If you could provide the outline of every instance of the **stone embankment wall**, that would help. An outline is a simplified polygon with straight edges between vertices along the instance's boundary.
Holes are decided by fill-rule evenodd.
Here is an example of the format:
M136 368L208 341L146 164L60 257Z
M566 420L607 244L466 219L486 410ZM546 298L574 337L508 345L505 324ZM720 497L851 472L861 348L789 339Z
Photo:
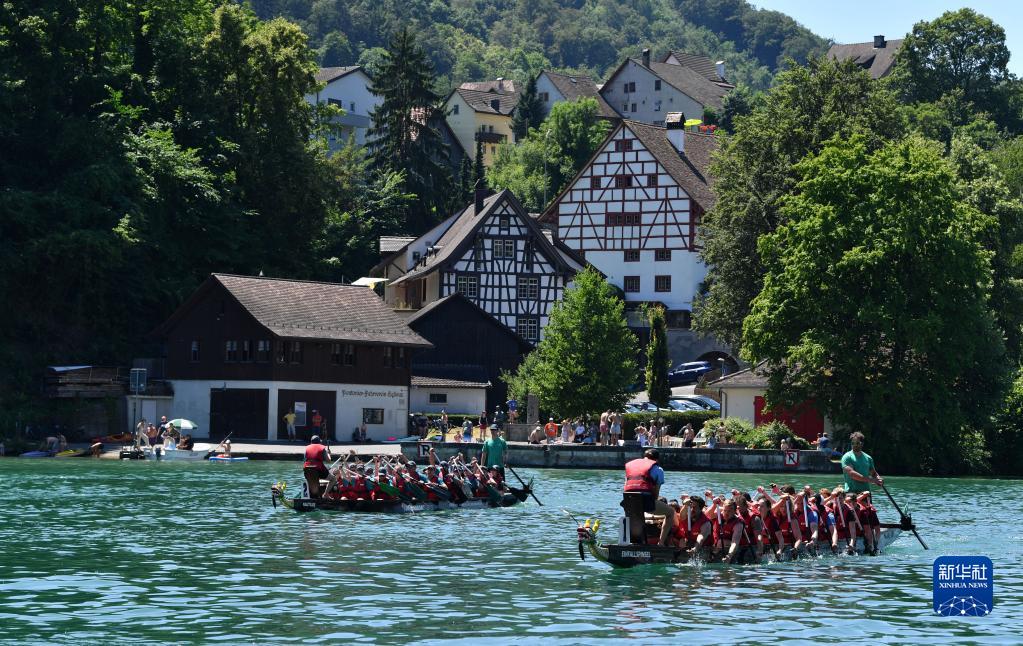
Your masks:
M659 448L660 463L666 470L677 471L774 472L839 473L839 467L818 451L798 451L798 464L786 466L785 454L776 450ZM642 450L636 443L621 447L509 444L507 462L517 467L597 469L621 469L626 462L642 456ZM402 445L402 451L406 457L424 464L426 452L431 445L436 451L439 460L446 460L458 452L467 460L481 455L482 445L478 443L408 443Z

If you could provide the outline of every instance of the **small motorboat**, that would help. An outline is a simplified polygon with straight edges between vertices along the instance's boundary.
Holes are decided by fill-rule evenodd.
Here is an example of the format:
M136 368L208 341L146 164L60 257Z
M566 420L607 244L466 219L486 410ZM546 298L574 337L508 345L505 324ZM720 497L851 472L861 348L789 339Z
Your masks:
M157 445L152 447L143 447L143 451L147 460L160 461L203 461L213 448L211 444L200 443L193 445L192 450L185 450L174 448L168 448L161 445Z

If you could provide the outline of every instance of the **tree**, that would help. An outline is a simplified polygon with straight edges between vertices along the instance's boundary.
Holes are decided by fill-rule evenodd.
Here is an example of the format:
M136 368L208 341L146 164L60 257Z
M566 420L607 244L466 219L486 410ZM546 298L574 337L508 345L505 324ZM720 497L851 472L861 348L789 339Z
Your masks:
M482 141L477 138L475 156L473 162L473 168L474 186L481 182L484 182L486 177L486 167L484 163L484 149Z
M995 474L1019 476L1023 474L1023 369L1018 369L1007 397L995 416L994 422L987 431L986 436L987 445L990 451L992 468Z
M744 86L738 86L726 94L722 101L722 111L719 125L730 133L734 132L736 125L736 120L742 117L749 115L753 110L755 99L754 95L748 87Z
M1010 53L1005 43L1005 31L990 19L968 8L946 12L933 21L921 21L915 25L897 53L893 80L909 102L933 102L956 90L961 91L964 100L973 104L977 109L997 115L1004 114L1006 97L1004 83L1011 78L1007 69Z
M520 141L526 137L530 128L536 128L541 124L544 118L543 109L543 104L538 94L535 76L530 76L525 88L516 105L512 121L512 129L516 141Z
M575 275L574 286L566 290L563 300L555 304L542 340L526 362L509 382L518 389L537 394L544 409L572 417L609 409L618 410L628 399L626 388L636 380L636 338L628 329L624 315L624 303L600 274L590 267Z
M667 346L665 313L662 307L656 306L649 308L647 313L651 331L649 343L646 350L647 364L645 370L645 376L646 388L649 401L659 407L667 407L671 394L671 390L668 380L668 373L671 363Z
M749 311L749 304L760 290L763 270L756 248L760 236L771 232L785 220L779 211L780 200L796 186L795 164L807 154L817 152L830 137L864 133L868 147L877 148L887 140L900 137L904 129L895 97L854 64L819 59L779 74L777 83L749 116L736 122L734 135L724 139L718 161L712 166L718 202L704 219L702 257L709 269L705 283L706 292L695 301L694 328L738 348L742 346L742 323Z
M439 213L444 213L449 200L452 181L446 162L448 149L439 132L433 125L435 118L441 118L441 96L433 90L433 69L424 52L415 42L415 37L409 29L404 28L394 35L370 89L381 98L381 103L371 112L372 125L368 133L372 169L380 172L402 173L404 177L402 192L414 194L416 199L406 218L409 233L420 234L437 221Z
M801 179L795 192L783 201L784 224L762 237L759 247L767 271L744 327L744 358L752 362L767 360L769 376L768 402L793 405L811 398L840 427L866 431L871 437L872 452L882 469L953 474L973 461L963 450L976 435L963 429L986 416L999 400L1004 377L1003 345L988 303L991 279L990 256L981 243L995 225L964 198L953 166L943 157L940 145L914 137L871 151L864 135L836 139L796 166Z

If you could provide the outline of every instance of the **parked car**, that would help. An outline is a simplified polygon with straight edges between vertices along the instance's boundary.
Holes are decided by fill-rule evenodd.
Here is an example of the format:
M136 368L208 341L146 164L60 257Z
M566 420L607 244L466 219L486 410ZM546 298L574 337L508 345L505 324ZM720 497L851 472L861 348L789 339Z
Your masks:
M682 363L677 366L668 373L668 381L670 386L687 385L685 384L694 383L703 375L714 370L709 362L703 361Z
M674 399L674 398L668 401L668 406L673 410L682 412L685 411L702 411L707 409L694 402L688 401L684 399Z
M685 395L673 397L673 401L683 401L694 404L704 410L709 410L720 411L721 408L719 403L712 398L700 395Z
M643 412L644 408L634 403L626 403L623 409L623 413L636 413Z
M633 406L634 405L641 408L640 412L654 412L671 411L676 409L668 407L663 408L659 408L654 404L650 402L633 402Z

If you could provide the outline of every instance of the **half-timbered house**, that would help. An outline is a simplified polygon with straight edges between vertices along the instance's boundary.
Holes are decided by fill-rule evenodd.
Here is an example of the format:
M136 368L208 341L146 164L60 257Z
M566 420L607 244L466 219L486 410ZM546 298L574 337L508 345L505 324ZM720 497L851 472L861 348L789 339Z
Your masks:
M562 297L565 287L584 263L565 245L546 235L509 190L503 190L486 198L484 191L477 191L474 203L379 263L370 273L390 279L384 293L387 304L397 309L417 309L451 294L459 293L531 343L540 341L554 303Z
M274 439L287 437L283 417L290 409L296 412L298 435L308 437L312 432L316 412L323 421L319 432L340 441L350 440L352 431L365 422L370 440L406 435L412 353L432 346L412 330L367 287L213 273L153 334L165 341L166 380L174 387L173 416L190 419L200 425L195 437L221 438L233 432L235 438Z
M707 271L699 256L698 228L703 213L715 204L708 169L716 143L713 137L684 131L682 114L671 113L667 129L632 121L623 121L609 135L592 158L547 209L541 219L557 226L558 238L606 275L608 280L622 289L627 303L654 302L664 305L676 327L687 327L693 299Z

